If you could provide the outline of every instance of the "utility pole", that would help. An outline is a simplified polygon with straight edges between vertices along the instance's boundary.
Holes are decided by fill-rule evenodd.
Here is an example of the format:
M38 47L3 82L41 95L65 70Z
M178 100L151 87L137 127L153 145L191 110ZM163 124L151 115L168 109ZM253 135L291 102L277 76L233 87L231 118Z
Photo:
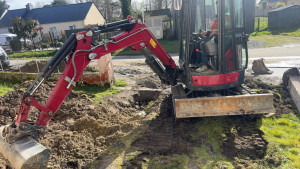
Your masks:
M144 24L144 2L142 2L142 20Z

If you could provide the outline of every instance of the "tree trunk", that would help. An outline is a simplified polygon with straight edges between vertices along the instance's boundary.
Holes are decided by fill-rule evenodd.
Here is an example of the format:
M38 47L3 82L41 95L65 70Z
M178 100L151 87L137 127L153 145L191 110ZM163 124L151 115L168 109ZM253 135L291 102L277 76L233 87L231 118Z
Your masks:
M112 16L110 2L109 0L105 0L106 15L106 22L108 23L112 21Z
M26 49L26 38L23 38L24 40L23 44L24 42L23 46L24 44L24 49Z

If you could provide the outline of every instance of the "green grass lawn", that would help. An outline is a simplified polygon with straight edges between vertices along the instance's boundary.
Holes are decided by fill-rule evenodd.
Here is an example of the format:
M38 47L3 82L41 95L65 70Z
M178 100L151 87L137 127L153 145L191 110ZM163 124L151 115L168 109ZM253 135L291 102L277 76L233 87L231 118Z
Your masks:
M288 114L283 114L282 117L278 118L274 117L264 118L262 119L262 123L261 130L265 133L265 137L268 142L270 147L274 147L280 150L280 154L277 155L272 158L283 158L283 161L282 168L300 168L300 115L299 113L296 115L292 113Z
M268 28L268 17L256 17L255 20L255 26L254 30L256 31L260 31L265 30Z
M257 36L250 36L250 41L259 41L264 43L265 47L281 46L289 44L299 44L300 42L300 37L285 36L279 35L259 35Z
M266 47L281 46L291 44L299 44L300 42L300 28L294 28L276 29L272 30L268 29L268 18L266 17L259 17L255 18L255 32L251 33L250 36L250 40L254 41L263 42L263 43L262 47ZM258 25L258 20L260 20L259 24Z
M255 32L252 33L251 36L269 35L276 35L287 36L296 37L300 37L300 28L296 27L291 28L273 29L272 30L268 29L268 18L266 17L256 17L255 20ZM259 19L259 23L258 21Z
M101 86L93 85L77 86L72 90L77 91L93 95L91 99L93 100L94 104L97 104L103 101L103 97L108 96L119 93L121 91L120 87L124 87L128 85L127 84L125 81L116 79L118 80L115 80L115 85L108 87L110 86Z
M20 59L49 59L53 57L57 51L58 50L46 50L44 51L34 51L20 52L8 53L9 57L11 60ZM172 53L178 53L180 48L180 42L178 41L174 41L162 39L163 40L159 40L159 41L166 50L167 52ZM128 48L124 48L124 49L112 53L112 55L138 55L143 54L139 51L133 51Z
M296 37L300 37L300 28L286 28L284 29L278 29L274 30L264 29L264 30L252 33L251 36L269 35L279 35L283 36Z
M34 51L18 52L10 53L8 54L10 59L14 60L15 59L48 59L53 57L57 50L46 50L44 51Z
M0 82L0 96L4 96L3 95L14 90L14 86L18 84L17 83L5 82Z

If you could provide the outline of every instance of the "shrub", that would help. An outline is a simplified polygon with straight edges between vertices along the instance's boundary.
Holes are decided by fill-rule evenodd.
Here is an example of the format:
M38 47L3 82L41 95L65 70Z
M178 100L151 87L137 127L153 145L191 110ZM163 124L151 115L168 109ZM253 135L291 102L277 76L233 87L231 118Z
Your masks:
M23 52L10 54L9 56L11 59L28 58L50 58L58 51L54 50L49 50L45 51L33 51Z
M67 39L65 34L62 34L61 37L60 41L64 43L66 40Z
M276 7L277 8L282 7L286 5L284 2L277 2Z
M22 44L20 40L16 38L15 38L9 42L10 46L13 52L14 50L16 52L17 51L21 51L22 47Z
M42 41L41 46L41 48L44 49L49 48L49 44L47 43L43 43Z
M268 8L267 7L268 2L265 0L263 1L262 2L262 8L264 9Z
M56 42L56 47L61 47L63 44L63 42Z

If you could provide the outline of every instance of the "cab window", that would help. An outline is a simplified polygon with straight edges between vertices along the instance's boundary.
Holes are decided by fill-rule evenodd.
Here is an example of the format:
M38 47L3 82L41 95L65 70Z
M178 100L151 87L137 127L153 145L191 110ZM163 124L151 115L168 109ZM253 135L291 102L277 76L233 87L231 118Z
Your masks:
M244 27L243 10L243 4L242 0L234 0L235 10L235 16L236 28L240 28Z

